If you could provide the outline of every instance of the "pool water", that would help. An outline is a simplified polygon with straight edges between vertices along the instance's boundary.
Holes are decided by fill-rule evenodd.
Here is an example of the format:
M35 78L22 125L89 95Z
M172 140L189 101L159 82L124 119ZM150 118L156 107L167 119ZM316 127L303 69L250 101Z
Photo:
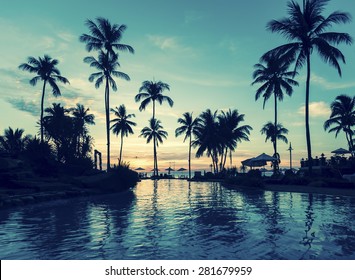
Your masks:
M143 180L131 191L119 194L63 200L0 211L0 259L198 259L339 259L355 259L355 198L348 197L251 190L239 191L224 187L217 183L188 182L183 180Z

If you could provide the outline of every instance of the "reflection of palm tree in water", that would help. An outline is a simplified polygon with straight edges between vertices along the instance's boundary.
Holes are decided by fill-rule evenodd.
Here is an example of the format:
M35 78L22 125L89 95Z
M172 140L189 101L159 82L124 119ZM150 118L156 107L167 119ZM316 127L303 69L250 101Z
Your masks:
M313 203L313 194L309 194L308 197L309 204L305 213L306 213L305 230L305 235L300 243L301 244L308 247L306 251L301 257L300 259L303 259L312 247L312 243L315 237L315 231L311 232L314 220Z

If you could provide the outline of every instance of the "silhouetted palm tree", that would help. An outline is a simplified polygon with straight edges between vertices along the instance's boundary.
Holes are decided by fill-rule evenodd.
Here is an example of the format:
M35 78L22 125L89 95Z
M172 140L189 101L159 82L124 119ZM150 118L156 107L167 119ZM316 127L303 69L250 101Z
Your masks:
M17 156L22 152L23 152L25 148L27 143L31 137L28 135L23 136L24 130L25 129L19 129L13 130L10 126L7 130L6 128L3 136L0 136L0 148L1 150L6 152L13 156Z
M96 79L95 86L98 89L105 80L105 104L106 122L107 144L107 169L110 170L110 116L109 111L110 107L109 102L110 87L115 91L117 91L117 86L115 81L112 77L117 77L122 78L126 80L130 80L129 76L122 72L116 70L120 65L117 60L117 57L111 57L100 51L99 55L98 60L93 57L86 57L84 60L85 63L89 63L91 67L95 68L100 71L90 75L89 80L91 83Z
M73 116L74 126L74 130L77 135L76 151L79 157L80 156L84 156L83 149L85 141L86 138L88 134L88 130L87 125L95 125L95 120L94 122L95 117L94 115L89 113L90 108L86 108L81 104L76 104L76 108L71 108L70 110Z
M130 45L122 44L120 43L123 34L127 27L126 25L112 24L108 21L110 20L101 17L97 17L95 22L92 20L87 20L86 25L89 29L91 34L82 34L79 39L82 42L86 43L86 48L88 52L95 50L99 51L101 50L113 58L117 58L119 54L114 51L127 51L134 54L134 49Z
M353 128L355 125L355 96L351 97L346 95L339 95L331 104L331 113L330 117L324 124L324 129L330 132L335 132L335 137L337 137L340 131L344 131L348 145L350 151L354 154L355 152L352 139L354 132Z
M272 20L267 25L268 30L279 33L291 42L280 46L266 53L263 57L285 55L290 60L295 61L295 71L306 64L307 70L305 112L305 120L307 148L309 163L309 173L312 174L312 160L311 141L309 125L309 107L310 85L311 66L310 59L313 50L316 50L319 55L324 61L338 70L338 73L341 77L341 70L338 60L345 62L345 57L339 49L333 46L341 43L352 44L352 37L346 33L330 32L326 31L335 24L350 22L351 18L350 14L338 11L331 13L328 17L324 17L322 14L329 0L304 0L302 9L295 1L288 1L288 11L289 17L278 20Z
M63 107L61 104L53 103L52 106L45 109L46 115L43 120L44 131L47 141L54 143L58 161L64 162L75 155L75 145L74 145L76 137L74 130L74 126L72 120L69 115L70 110Z
M196 158L202 157L206 151L207 157L211 157L213 169L214 173L218 173L218 158L219 152L221 148L222 136L219 132L219 127L217 115L217 111L213 112L209 109L201 113L199 117L198 125L196 129L196 138L193 142L193 147L198 147L196 153Z
M153 175L156 176L158 175L158 169L157 152L157 148L159 144L159 143L163 143L163 138L166 139L168 135L168 134L163 128L160 121L153 118L152 117L149 121L149 125L148 127L144 127L141 131L140 137L142 136L147 139L147 143L150 143L152 139L153 140L154 154L154 169L153 167L154 172Z
M19 65L19 69L33 73L38 74L29 81L32 86L35 86L39 80L43 81L42 95L41 102L40 130L41 138L41 142L43 142L43 133L44 135L43 126L44 100L45 93L47 82L51 86L53 95L56 96L62 95L61 94L60 90L57 84L58 81L65 84L69 82L65 77L61 76L60 72L56 66L59 64L58 60L54 59L45 54L43 58L39 57L38 59L31 57L28 58L28 62L23 64Z
M285 92L288 96L291 96L293 92L292 86L298 86L298 82L292 78L298 73L295 71L289 71L288 69L291 63L283 57L277 57L274 55L270 55L260 60L266 64L266 66L260 63L254 65L255 70L253 73L253 78L254 80L252 84L261 83L261 87L257 91L255 96L255 100L257 100L262 96L264 99L263 105L263 109L265 108L265 104L268 99L274 94L274 113L275 119L274 123L276 126L278 122L277 115L277 101L283 101Z
M244 125L240 126L240 123L244 121L244 114L239 114L238 110L234 109L234 110L229 109L227 112L222 111L218 117L220 133L223 139L222 148L222 157L220 163L220 168L221 172L224 169L228 151L229 149L230 159L230 165L232 168L232 152L237 148L237 143L241 143L243 141L249 141L249 137L252 127L248 125Z
M117 117L110 122L114 124L110 128L117 137L120 133L121 138L120 149L120 154L118 164L120 167L122 160L122 154L123 142L124 136L128 137L129 134L134 134L132 127L133 126L137 126L135 122L129 120L130 118L135 117L135 114L127 114L127 111L125 105L121 105L115 109L111 109L111 113L112 111L115 115Z
M175 136L177 137L185 133L184 141L184 143L188 137L189 139L189 152L188 161L189 175L189 179L191 179L191 155L192 139L192 135L196 135L196 130L198 123L199 119L193 118L192 113L186 112L183 114L183 118L178 118L178 123L182 125L176 129L175 132Z
M169 97L162 94L164 90L170 90L170 89L169 85L160 81L157 82L153 81L144 81L142 84L141 88L139 89L139 93L135 96L135 100L136 102L140 102L141 100L141 104L139 108L140 111L144 110L151 101L153 104L153 114L152 118L155 119L155 104L156 100L160 105L164 102L168 102L169 106L172 107L174 103L172 99Z
M275 126L275 124L271 122L268 122L263 126L261 130L261 134L265 134L266 136L265 143L269 140L272 142L274 151L274 155L273 156L278 159L277 161L273 162L274 172L274 173L278 171L279 163L281 162L279 154L277 152L276 144L277 140L281 140L287 144L288 140L285 134L288 134L288 129L286 129L283 125L279 123Z

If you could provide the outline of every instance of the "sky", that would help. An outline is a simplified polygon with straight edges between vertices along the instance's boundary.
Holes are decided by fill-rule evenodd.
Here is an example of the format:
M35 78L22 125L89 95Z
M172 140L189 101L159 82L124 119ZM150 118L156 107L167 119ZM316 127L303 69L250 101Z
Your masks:
M183 136L176 138L174 132L178 125L177 120L185 112L192 112L195 117L206 109L219 110L237 109L239 113L246 116L243 124L253 126L249 142L240 142L233 156L233 164L240 168L240 161L264 152L271 155L273 151L271 142L265 142L265 136L259 132L265 123L274 119L274 105L271 98L263 109L263 100L254 101L258 86L251 86L253 67L263 53L286 42L280 35L271 33L265 28L268 21L287 16L287 0L254 0L250 1L230 0L182 0L178 1L160 0L141 1L137 0L124 1L112 0L88 1L79 0L45 1L40 0L24 1L1 1L2 5L0 12L1 55L0 70L0 134L8 127L25 129L26 134L35 135L40 131L36 124L39 119L40 111L41 83L33 88L29 83L32 74L19 70L18 65L25 62L29 56L39 57L47 54L59 60L58 69L70 81L70 85L60 85L62 96L55 99L48 90L45 99L45 108L55 102L71 108L78 103L90 108L95 117L96 125L90 127L90 133L94 138L94 148L102 152L103 160L106 156L106 137L104 113L104 87L97 89L88 80L89 75L95 71L82 61L84 57L97 54L87 52L83 43L79 42L79 35L89 32L84 20L105 17L113 23L126 24L127 28L120 42L133 46L136 54L120 53L120 70L130 76L131 81L117 80L118 92L111 91L110 100L111 109L125 103L128 113L135 113L135 133L124 140L123 160L129 162L132 168L142 167L147 170L153 167L153 146L139 135L142 128L148 125L148 120L152 114L152 106L140 112L134 98L144 80L162 81L170 85L170 91L163 92L174 100L173 109L166 104L156 107L156 116L170 135L158 149L159 167L187 168L188 144L183 142ZM342 66L343 76L339 77L336 70L320 60L316 55L312 55L312 68L310 106L310 122L313 157L323 153L330 158L331 151L340 147L347 148L344 134L335 135L324 131L323 124L330 116L330 103L340 94L355 95L355 46L340 45L340 49L346 57L346 64ZM283 102L278 104L278 120L290 131L287 136L293 147L293 166L299 166L300 159L307 156L304 122L305 80L306 73L304 67L296 78L300 85L294 89L293 97L286 96ZM346 11L355 16L355 3L347 0L332 0L323 15L337 10ZM280 142L278 146L282 167L289 167L288 144ZM210 158L192 158L192 168L198 170L209 170ZM119 153L119 138L111 135L111 162L116 164ZM353 20L350 24L334 26L333 31L347 32L354 37L355 24Z

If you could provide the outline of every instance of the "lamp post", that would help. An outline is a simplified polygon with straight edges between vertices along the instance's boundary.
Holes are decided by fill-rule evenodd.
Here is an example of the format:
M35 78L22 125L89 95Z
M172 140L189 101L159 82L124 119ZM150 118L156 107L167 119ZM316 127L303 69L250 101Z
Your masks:
M292 172L292 153L293 147L292 149L291 141L289 147L287 150L289 151L290 155L290 169Z

